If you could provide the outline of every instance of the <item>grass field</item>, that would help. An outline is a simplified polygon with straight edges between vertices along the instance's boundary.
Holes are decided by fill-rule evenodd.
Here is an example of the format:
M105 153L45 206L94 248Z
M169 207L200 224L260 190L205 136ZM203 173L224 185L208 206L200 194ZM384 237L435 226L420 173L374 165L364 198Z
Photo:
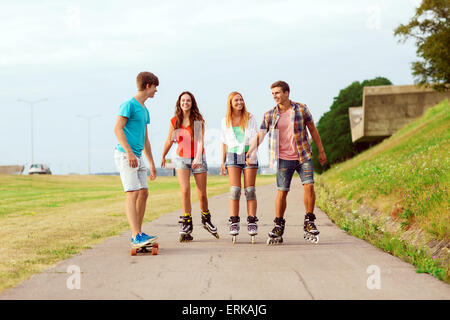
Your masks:
M40 272L67 258L86 249L108 237L118 235L129 229L124 210L125 198L119 176L16 176L0 175L0 291L15 286L35 273ZM154 181L149 183L149 198L144 222L151 221L164 214L181 208L181 202L178 183L175 177L159 177ZM208 176L208 197L229 192L228 177L217 176ZM257 185L267 184L275 181L274 176L257 176ZM195 190L192 194L192 201L198 201ZM192 187L195 185L191 177Z
M399 131L394 135L380 144L343 163L336 165L317 179L318 191L318 203L342 228L375 244L389 252L399 256L416 265L419 272L428 272L448 282L449 276L450 213L450 102L446 100L427 111L425 115ZM436 253L411 246L406 239L407 231L415 230L417 238L422 238L422 243L435 244ZM382 213L378 220L365 221L358 212L359 205L366 205ZM386 217L400 225L400 232L389 234L385 225Z

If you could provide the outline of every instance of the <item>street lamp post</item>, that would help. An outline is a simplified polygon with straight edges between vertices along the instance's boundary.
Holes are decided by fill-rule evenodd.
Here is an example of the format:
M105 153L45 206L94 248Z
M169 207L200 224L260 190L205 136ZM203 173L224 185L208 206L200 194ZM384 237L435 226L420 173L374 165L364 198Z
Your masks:
M91 124L91 119L96 118L102 116L100 115L89 116L81 115L77 115L77 117L85 119L88 121L88 173L90 176L91 172L91 150L90 152L91 146L91 141L90 143L91 137L90 139L91 133L90 135L91 128L90 130Z
M33 109L34 105L40 102L48 101L47 97L42 99L34 101L29 101L21 99L16 100L19 102L23 102L29 104L31 112L31 164L35 163L34 162L34 147L33 130L34 132L33 125Z

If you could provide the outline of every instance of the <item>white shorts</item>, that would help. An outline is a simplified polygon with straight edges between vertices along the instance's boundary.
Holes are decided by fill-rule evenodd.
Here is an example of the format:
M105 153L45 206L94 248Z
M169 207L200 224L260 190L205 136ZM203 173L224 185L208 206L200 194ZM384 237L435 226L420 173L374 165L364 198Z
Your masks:
M147 169L144 163L142 156L137 158L138 162L138 166L135 168L130 167L126 154L116 149L115 148L114 155L115 163L120 175L123 186L125 192L132 191L137 191L141 189L148 189L147 174Z

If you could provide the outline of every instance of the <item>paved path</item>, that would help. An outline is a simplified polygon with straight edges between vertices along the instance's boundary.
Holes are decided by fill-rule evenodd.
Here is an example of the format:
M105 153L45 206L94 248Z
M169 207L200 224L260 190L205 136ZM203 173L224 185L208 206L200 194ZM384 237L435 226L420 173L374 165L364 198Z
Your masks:
M1 294L0 299L224 299L450 299L450 286L426 274L417 274L414 267L357 238L350 236L333 224L324 212L316 208L317 224L320 231L320 243L316 245L304 241L302 229L304 212L302 187L295 178L288 202L286 217L285 244L277 246L266 246L267 232L273 227L275 186L270 185L257 188L258 201L259 231L256 244L252 245L246 230L246 218L241 223L241 234L234 246L228 233L228 195L221 195L209 199L214 222L219 228L220 239L216 239L201 227L198 204L194 204L194 241L190 243L178 243L179 226L177 222L181 211L173 212L145 225L144 231L150 234L156 233L159 237L160 251L156 257L151 255L131 257L129 253L129 232L109 239L91 249L60 263L54 267ZM66 283L71 274L67 274L67 268L73 264L81 269L81 289L68 290ZM367 289L368 277L375 277L373 271L367 273L368 266L378 266L380 273L380 289ZM245 209L243 198L240 206Z

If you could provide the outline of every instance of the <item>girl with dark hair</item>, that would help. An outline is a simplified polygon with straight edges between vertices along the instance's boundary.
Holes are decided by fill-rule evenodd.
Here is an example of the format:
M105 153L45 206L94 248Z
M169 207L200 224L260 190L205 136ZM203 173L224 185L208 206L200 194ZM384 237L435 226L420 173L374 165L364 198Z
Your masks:
M176 165L176 170L182 197L182 206L185 214L179 218L182 225L180 232L180 242L193 240L191 234L193 229L192 218L192 208L190 198L190 175L192 171L196 184L200 206L203 227L218 239L217 228L211 223L211 214L208 208L208 202L206 189L207 183L207 166L204 148L204 120L199 110L195 99L192 93L185 91L180 94L176 103L175 116L171 119L168 137L165 143L160 167L165 168L165 158L172 146L174 142L178 143Z

